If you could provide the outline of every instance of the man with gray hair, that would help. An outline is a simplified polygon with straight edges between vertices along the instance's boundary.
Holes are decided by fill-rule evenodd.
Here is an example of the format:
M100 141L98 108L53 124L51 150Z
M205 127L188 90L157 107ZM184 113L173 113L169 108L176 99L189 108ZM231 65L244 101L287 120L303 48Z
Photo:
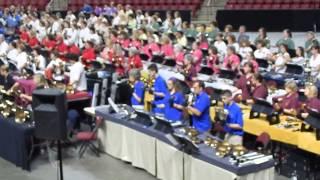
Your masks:
M131 69L129 72L129 83L132 85L133 89L131 99L131 105L134 106L142 106L143 109L144 99L144 84L140 79L141 73L140 75L140 70L136 69Z
M305 52L306 52L308 57L311 57L311 50L313 46L319 46L319 41L316 39L315 34L313 31L308 31L307 34L307 41L305 43Z

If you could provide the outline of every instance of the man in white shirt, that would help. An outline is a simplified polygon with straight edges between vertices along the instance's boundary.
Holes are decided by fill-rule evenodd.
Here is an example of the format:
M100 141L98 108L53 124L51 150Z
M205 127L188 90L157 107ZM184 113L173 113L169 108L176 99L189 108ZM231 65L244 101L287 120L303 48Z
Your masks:
M7 57L8 59L14 61L16 57L17 57L19 52L18 53L17 46L16 42L11 42L9 46Z
M80 25L81 28L79 32L79 41L78 46L80 49L84 47L84 42L85 44L86 40L90 40L88 38L88 36L90 32L89 27L88 29L87 24L84 20Z
M87 78L86 80L84 65L79 61L81 60L71 59L70 58L70 62L73 64L69 67L70 71L69 75L70 81L69 79L69 84L73 85L74 89L77 91L86 91L87 89Z
M7 42L5 40L4 34L3 36L1 33L0 38L0 56L5 56L8 50L9 46Z
M24 45L19 44L17 50L18 50L18 54L16 58L14 60L16 64L19 71L21 71L25 66L26 68L26 66L28 62L28 56L26 52L25 53L25 49Z

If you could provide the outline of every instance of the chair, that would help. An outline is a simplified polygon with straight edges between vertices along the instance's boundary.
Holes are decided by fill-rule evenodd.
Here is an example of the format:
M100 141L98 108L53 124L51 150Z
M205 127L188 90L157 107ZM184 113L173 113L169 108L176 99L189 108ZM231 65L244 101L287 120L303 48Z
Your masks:
M262 133L256 138L255 147L257 150L264 152L266 152L270 149L271 143L271 138L269 134L265 132Z
M87 150L88 146L90 150L95 153L98 158L100 154L98 147L93 143L97 140L97 132L102 123L102 117L97 117L96 119L95 126L92 131L85 131L77 133L76 137L77 141L83 142L82 143L79 149L79 155L80 159L82 157L84 153Z

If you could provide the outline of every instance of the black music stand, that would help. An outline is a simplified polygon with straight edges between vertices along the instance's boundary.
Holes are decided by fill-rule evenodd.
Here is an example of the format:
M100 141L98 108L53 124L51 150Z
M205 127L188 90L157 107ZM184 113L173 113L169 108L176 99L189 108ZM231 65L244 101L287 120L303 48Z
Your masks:
M298 75L302 75L304 72L304 70L302 66L294 64L288 64L286 65L286 69L285 73Z
M154 124L149 114L143 112L135 111L135 112L137 116L136 118L132 118L128 120L131 121L132 121L138 124L145 125L143 126L149 127L153 125Z
M142 61L148 61L149 57L147 54L141 53L139 54L141 55L139 55Z
M184 153L191 154L198 154L199 152L199 147L190 140L186 135L177 133L173 133L173 137L174 137L179 141L182 146L181 145L181 149Z
M220 71L219 78L226 79L228 79L233 80L236 76L235 72L231 70L224 69L220 69Z
M197 73L208 75L210 76L214 74L213 70L211 70L213 69L207 66L202 66L199 72Z
M176 61L173 59L169 58L165 58L164 61L164 65L171 67L175 67L176 65Z
M164 60L164 57L161 55L153 55L151 61L151 62L159 64L163 64Z
M258 64L260 69L261 68L267 69L269 66L269 64L267 60L263 59L261 59L257 58L256 61Z
M278 112L275 111L272 105L268 102L262 99L255 99L255 102L252 107L250 113L250 117L248 118L252 119L255 118L259 118L260 116L260 114L266 114L267 118L268 121L270 125L272 125L280 123L279 115Z
M174 130L171 124L172 123L168 121L168 120L156 117L155 116L156 124L154 128L154 129L164 133L166 134L170 134L174 132Z

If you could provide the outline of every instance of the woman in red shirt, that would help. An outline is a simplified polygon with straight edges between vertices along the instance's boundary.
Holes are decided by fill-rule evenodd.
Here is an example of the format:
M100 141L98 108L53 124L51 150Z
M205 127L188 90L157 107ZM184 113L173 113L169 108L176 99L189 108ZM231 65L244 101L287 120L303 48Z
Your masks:
M27 42L30 47L33 48L33 49L38 47L39 46L39 42L37 38L36 39L36 35L35 32L31 31L30 30L30 35L28 39L28 42Z
M139 69L143 67L143 65L140 57L139 52L135 47L131 47L129 50L128 68L128 72L132 69Z
M85 44L85 48L82 52L81 56L80 57L83 63L86 67L89 67L92 61L94 61L96 59L96 55L95 50L93 47L93 42L89 41L88 40Z

